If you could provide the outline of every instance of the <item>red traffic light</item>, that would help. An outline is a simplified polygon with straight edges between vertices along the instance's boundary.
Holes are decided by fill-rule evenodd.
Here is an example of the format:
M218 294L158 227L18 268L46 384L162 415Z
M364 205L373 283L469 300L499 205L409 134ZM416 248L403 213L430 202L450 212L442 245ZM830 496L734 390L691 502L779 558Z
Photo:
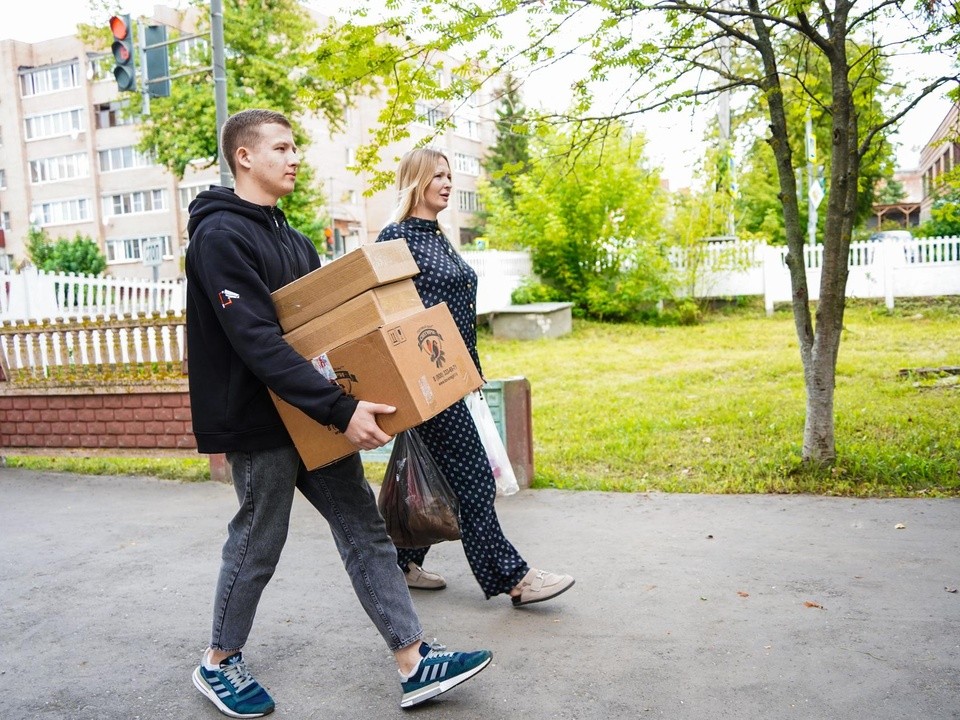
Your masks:
M129 28L126 21L121 16L112 16L109 21L109 25L113 36L116 40L126 40L129 35Z

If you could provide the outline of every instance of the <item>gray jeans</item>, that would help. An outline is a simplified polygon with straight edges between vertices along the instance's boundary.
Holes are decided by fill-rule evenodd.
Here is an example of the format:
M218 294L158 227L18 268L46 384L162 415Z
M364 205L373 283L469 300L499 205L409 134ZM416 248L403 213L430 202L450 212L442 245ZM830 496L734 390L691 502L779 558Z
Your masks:
M286 540L295 486L328 522L343 562L361 604L393 652L421 639L422 630L402 572L397 564L396 551L387 534L371 488L364 478L362 465L358 454L314 471L307 471L293 446L271 450L227 453L240 506L228 527L215 599L211 647L232 652L243 647L249 635L261 595L274 572Z

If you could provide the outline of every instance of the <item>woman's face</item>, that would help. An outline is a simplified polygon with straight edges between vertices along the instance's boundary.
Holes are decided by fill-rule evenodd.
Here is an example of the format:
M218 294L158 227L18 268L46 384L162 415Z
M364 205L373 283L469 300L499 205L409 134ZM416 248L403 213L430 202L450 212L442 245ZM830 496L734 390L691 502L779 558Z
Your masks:
M440 212L447 208L452 187L452 177L448 162L443 158L439 158L432 178L425 190L423 199L414 210L413 214L424 219L435 220Z

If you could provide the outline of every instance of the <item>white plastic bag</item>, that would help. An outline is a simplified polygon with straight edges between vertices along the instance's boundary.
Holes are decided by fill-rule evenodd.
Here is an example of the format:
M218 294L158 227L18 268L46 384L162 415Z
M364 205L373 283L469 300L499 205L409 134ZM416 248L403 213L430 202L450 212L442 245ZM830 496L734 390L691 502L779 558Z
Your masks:
M496 482L497 494L501 496L507 496L518 492L519 486L505 447L497 429L493 416L481 393L477 391L466 396L464 400L475 422Z

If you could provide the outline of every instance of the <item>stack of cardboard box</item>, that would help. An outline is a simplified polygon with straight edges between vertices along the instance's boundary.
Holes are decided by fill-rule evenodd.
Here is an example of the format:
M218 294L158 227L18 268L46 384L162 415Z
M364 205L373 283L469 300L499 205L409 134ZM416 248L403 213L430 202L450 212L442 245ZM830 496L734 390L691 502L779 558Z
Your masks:
M431 418L483 384L446 304L424 309L411 277L420 272L403 239L363 246L277 290L272 295L284 336L293 348L321 371L332 372L345 392L358 399L396 406L397 412L378 416L378 423L391 436ZM271 392L280 415L308 469L324 466L358 450L334 427L321 425Z

